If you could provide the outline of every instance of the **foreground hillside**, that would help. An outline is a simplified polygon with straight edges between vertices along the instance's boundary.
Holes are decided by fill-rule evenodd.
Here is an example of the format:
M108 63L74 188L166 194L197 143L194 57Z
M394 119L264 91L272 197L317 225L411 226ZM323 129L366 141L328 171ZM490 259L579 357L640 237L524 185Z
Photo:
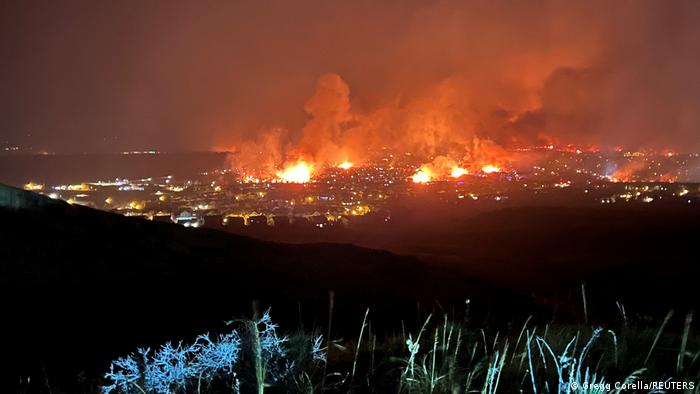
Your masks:
M204 332L225 330L224 320L252 315L252 304L260 311L272 305L274 318L287 328L324 329L328 320L329 292L334 292L333 338L357 338L358 320L370 306L373 332L395 338L397 330L417 330L428 313L462 316L513 332L531 314L534 322L596 322L618 317L617 300L636 313L664 316L670 306L679 309L673 320L682 319L686 309L698 307L695 286L698 270L694 257L700 222L695 211L649 212L562 208L513 208L450 223L449 229L411 224L358 233L332 233L325 241L352 242L421 255L420 259L339 243L285 244L205 229L194 229L121 216L59 202L14 189L4 195L5 207L0 207L0 305L4 319L0 333L6 339L2 353L11 366L3 371L11 388L20 379L41 379L43 388L74 387L78 382L96 382L111 360L140 346L153 346L175 339L187 339ZM672 321L679 328L684 322Z
M335 308L342 312L360 312L368 305L388 313L415 309L416 302L430 303L436 299L472 296L476 290L448 272L430 269L416 259L349 245L329 244L295 245L272 243L215 231L196 229L126 217L59 202L40 200L28 209L0 208L2 227L0 241L0 300L3 315L2 338L13 338L4 347L3 356L14 361L8 376L47 374L72 379L83 371L102 371L111 357L126 349L221 326L224 320L250 314L253 300L263 308L272 304L279 319L315 321L327 319L329 291L335 291Z
M332 231L286 232L271 228L253 229L244 228L240 233L263 239L285 242L307 242L311 239L354 244L414 256L435 266L450 267L482 282L520 291L558 299L575 297L580 302L580 284L586 282L589 300L612 306L607 312L615 313L611 300L640 306L645 310L664 314L668 307L700 307L695 293L700 267L697 246L700 239L700 209L694 204L626 204L606 205L568 202L553 202L546 205L532 206L513 204L499 204L500 208L481 212L474 207L448 209L437 206L408 206L392 211L392 221L388 224L377 221Z

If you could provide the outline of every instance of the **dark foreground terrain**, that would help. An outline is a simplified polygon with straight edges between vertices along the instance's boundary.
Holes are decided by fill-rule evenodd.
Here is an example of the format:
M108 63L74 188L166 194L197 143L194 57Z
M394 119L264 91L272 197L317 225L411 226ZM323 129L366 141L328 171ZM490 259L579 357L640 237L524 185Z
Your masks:
M272 305L277 318L283 321L326 320L330 289L334 291L336 310L354 317L370 305L386 312L414 311L416 302L431 303L434 299L453 298L466 285L465 294L477 294L476 288L443 271L428 269L427 265L415 259L349 245L320 244L306 245L277 244L210 230L194 229L130 218L54 201L43 200L46 206L28 209L0 209L1 231L0 301L3 315L2 338L13 338L3 346L4 359L12 360L7 377L13 380L18 376L48 377L57 385L63 380L74 380L80 373L92 375L104 371L111 359L135 346L161 342L165 339L219 328L226 319L251 315L251 302L257 301L261 308Z
M381 218L354 225L350 228L294 230L252 226L228 230L235 233L272 241L302 243L311 239L337 243L347 243L414 256L434 267L451 270L482 283L530 295L548 296L549 301L561 301L574 289L580 302L580 285L585 281L589 297L596 303L613 304L616 300L662 314L668 307L696 306L698 299L695 295L699 270L697 246L700 235L700 210L696 204L677 203L659 204L627 203L604 205L579 200L549 201L530 206L522 203L496 206L485 209L470 208L449 210L438 206L410 206L392 213L392 222L386 223Z
M412 246L439 249L449 243L460 252L425 261L345 244L287 244L268 242L212 230L195 229L125 217L49 200L43 206L27 209L1 208L0 253L0 304L2 311L3 358L11 365L3 370L3 387L13 387L20 377L39 379L44 387L76 389L82 381L94 382L114 358L142 347L222 328L224 320L251 315L251 303L256 300L261 309L272 305L274 318L287 327L326 326L329 292L334 291L334 337L355 336L365 308L370 306L376 331L388 322L394 331L398 320L410 328L420 324L426 312L451 313L464 310L464 299L470 299L471 317L506 325L532 314L541 319L583 320L581 282L585 280L590 320L604 319L615 313L614 301L622 301L630 310L663 315L669 307L684 309L698 307L696 245L700 235L700 216L693 211L659 211L546 208L519 208L489 213L452 226L448 236L432 228L403 241L413 242ZM424 242L440 239L443 245Z

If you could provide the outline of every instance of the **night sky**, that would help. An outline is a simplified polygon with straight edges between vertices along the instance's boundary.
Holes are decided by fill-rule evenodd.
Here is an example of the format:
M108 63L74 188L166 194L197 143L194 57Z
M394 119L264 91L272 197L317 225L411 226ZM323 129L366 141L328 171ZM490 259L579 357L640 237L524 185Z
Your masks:
M379 144L405 139L407 148L421 146L424 134L447 144L474 136L506 146L554 141L692 150L700 148L700 1L533 2L441 1L208 1L188 2L166 1L5 1L0 4L0 145L15 145L54 152L103 152L152 148L170 151L222 149L282 129L285 140L303 145L307 129L323 128L318 136L332 138L350 127L363 129L343 139L349 146L363 146L352 138ZM319 89L332 92L332 105L309 106L309 97L325 100ZM322 119L321 123L309 128L308 118Z

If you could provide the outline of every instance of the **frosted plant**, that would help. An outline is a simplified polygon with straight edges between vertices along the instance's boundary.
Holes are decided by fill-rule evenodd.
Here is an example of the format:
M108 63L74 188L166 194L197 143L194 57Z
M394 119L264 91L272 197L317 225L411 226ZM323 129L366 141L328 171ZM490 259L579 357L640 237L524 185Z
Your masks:
M256 371L259 385L269 379L272 384L284 378L292 367L286 360L286 353L284 345L289 339L286 337L278 337L277 332L278 326L272 322L268 309L259 320L251 322L251 328L250 333L254 344L253 349L256 354Z
M313 361L322 362L326 362L326 353L322 350L323 336L318 334L313 340L311 344L311 348L310 352L312 357L311 357Z
M215 378L216 376L233 374L233 368L238 359L241 345L240 337L236 331L232 331L231 333L219 336L217 341L212 341L209 334L200 335L197 339L192 351L196 354L191 366L192 373L198 376L198 379L209 381Z
M142 352L144 359L144 375L146 388L160 394L168 394L186 386L188 380L196 376L196 371L189 362L196 347L183 347L182 342L175 346L169 341L156 352L149 361L147 356L148 350Z
M570 393L570 384L573 380L573 375L577 360L571 355L569 355L569 352L578 337L576 335L567 345L561 355L557 356L547 342L543 338L539 337L536 338L536 342L549 352L553 361L554 367L557 373L558 379L558 388L557 393ZM547 368L544 356L542 354L542 359L545 369ZM564 378L567 372L569 375L566 383ZM533 381L533 389L534 387L534 379Z
M128 356L123 358L119 358L111 363L109 372L105 374L105 378L111 380L112 384L102 387L102 393L107 394L117 389L123 393L131 393L136 391L135 388L142 392L144 392L137 383L141 377L141 372L137 361L132 356Z
M410 369L410 377L414 377L415 360L420 348L420 344L418 340L414 341L411 334L409 333L407 341L406 339L406 344L410 354L405 371L404 370L404 375L408 375Z
M499 351L495 352L492 360L489 364L487 371L486 379L482 390L482 394L493 394L497 392L498 387L501 375L506 358L509 345L506 340L503 350L503 355L501 356Z
M246 329L244 339L246 346L252 353L253 370L255 375L255 383L258 393L262 394L266 386L277 383L290 375L295 364L289 362L287 358L287 353L285 349L288 339L285 335L281 337L277 335L277 330L278 326L272 322L268 308L260 319L254 320L244 321L244 326Z
M197 384L201 384L202 380L209 382L218 376L227 376L232 378L231 383L235 393L239 384L234 371L234 366L238 359L240 348L240 340L238 332L234 331L228 334L220 335L216 341L211 340L208 334L199 336L192 346L184 346L181 342L176 346L169 342L161 346L158 351L152 353L150 349L138 348L139 360L133 356L120 358L113 362L105 378L111 380L111 384L103 387L103 393L107 394L116 391L123 393L146 392L153 392L161 394L168 394L184 388L196 379ZM142 380L143 386L138 385Z
M279 337L276 331L279 326L272 322L268 309L263 315L261 319L257 321L258 326L262 325L265 328L259 333L261 352L263 359L270 360L285 356L285 350L283 346L289 339L286 337Z
M598 378L595 373L591 373L587 367L582 375L581 369L588 354L593 344L600 336L602 329L596 328L577 359L571 349L579 336L574 336L565 348L562 354L557 357L547 341L540 337L536 338L537 344L548 351L551 356L558 378L558 393L577 393L597 393L596 389L589 390L583 389L585 383L594 384L605 384L604 378ZM543 355L542 359L546 370L546 363Z
M300 370L304 364L290 361L288 350L288 338L277 334L277 325L273 323L268 309L259 320L245 321L246 330L243 339L235 329L229 333L215 337L205 334L198 336L193 345L166 343L156 350L139 348L136 355L120 358L112 362L109 372L104 375L109 384L101 388L104 394L115 392L126 394L145 393L170 394L193 389L200 393L203 385L210 385L216 379L225 380L235 394L240 392L241 381L238 376L243 342L250 345L255 374L254 381L261 393L266 385L279 383ZM325 362L326 356L322 336L310 338L306 337L303 353L313 362Z

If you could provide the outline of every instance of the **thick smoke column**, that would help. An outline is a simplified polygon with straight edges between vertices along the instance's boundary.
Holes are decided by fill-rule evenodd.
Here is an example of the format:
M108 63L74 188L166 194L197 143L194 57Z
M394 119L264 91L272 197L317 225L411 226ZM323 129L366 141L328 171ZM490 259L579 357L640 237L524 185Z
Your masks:
M311 161L327 163L333 161L341 162L347 160L347 155L340 143L344 125L353 118L350 113L350 90L347 84L338 74L325 74L319 78L315 94L307 101L304 107L310 118L302 130L302 138L298 145L299 157L308 157Z
M285 168L303 163L311 167L336 166L346 162L363 162L369 158L369 153L387 147L397 152L410 152L420 159L433 161L425 168L432 173L450 173L456 166L503 162L509 153L493 141L479 138L469 116L459 106L461 98L449 83L441 83L426 96L403 102L397 99L386 106L366 113L353 113L349 86L338 74L324 74L318 80L316 90L304 107L309 117L297 141L290 137L292 133L280 128L260 133L255 140L242 142L232 147L234 166L255 176L268 177Z
M513 148L556 144L613 148L689 151L699 150L700 108L700 42L695 38L700 36L700 6L697 2L567 3L546 1L539 4L436 2L399 10L379 5L346 8L334 5L324 9L316 31L349 32L344 35L319 36L328 40L323 59L298 47L293 53L307 65L320 64L338 74L324 74L313 67L303 69L304 80L317 79L315 93L310 81L304 89L294 88L299 97L285 106L269 105L253 124L274 126L273 139L265 127L232 127L222 131L224 146L253 143L257 152L274 151L264 163L272 172L303 159L317 166L333 166L345 161L361 163L368 158L368 152L386 147L399 152L409 152L442 173L452 163L474 169L482 165L508 166ZM386 18L368 19L362 31L353 30L360 15L385 15ZM287 121L292 108L304 117L299 123ZM284 96L291 90L282 83L274 87ZM260 166L261 154L253 158L252 167ZM265 141L273 141L272 146L260 146ZM339 45L329 37L340 40L346 45Z

